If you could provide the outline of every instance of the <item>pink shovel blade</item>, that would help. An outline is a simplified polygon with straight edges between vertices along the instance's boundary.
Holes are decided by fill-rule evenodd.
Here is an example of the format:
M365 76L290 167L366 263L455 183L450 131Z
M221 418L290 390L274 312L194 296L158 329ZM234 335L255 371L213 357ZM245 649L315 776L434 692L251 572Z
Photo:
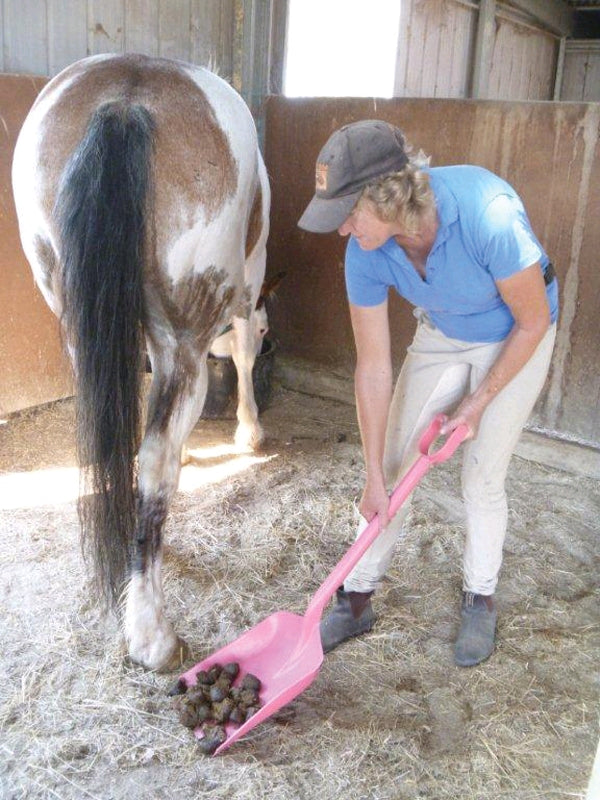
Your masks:
M228 722L226 726L227 738L216 750L214 755L218 754L261 722L292 700L309 686L317 675L323 659L323 653L318 625L307 632L304 617L290 612L282 611L271 615L231 643L215 652L180 677L188 687L195 685L198 672L209 669L215 663L223 664L237 662L240 668L238 682L249 672L261 679L260 699L261 707L250 719L238 727ZM195 732L198 737L202 736L201 728L197 728Z
M227 748L236 740L297 696L312 683L318 672L323 660L319 623L324 608L334 593L379 534L379 523L376 516L350 547L312 597L304 616L283 611L272 614L233 642L215 652L181 676L180 681L188 687L195 685L199 671L208 669L216 663L238 662L240 669L238 683L247 672L256 675L261 681L260 708L252 717L238 728L229 722L226 726L227 738L215 751L215 755ZM389 516L394 515L432 465L447 460L467 435L469 429L463 424L452 432L439 450L431 451L446 417L438 414L419 440L420 456L404 476L390 497ZM203 734L198 727L195 732L199 739Z

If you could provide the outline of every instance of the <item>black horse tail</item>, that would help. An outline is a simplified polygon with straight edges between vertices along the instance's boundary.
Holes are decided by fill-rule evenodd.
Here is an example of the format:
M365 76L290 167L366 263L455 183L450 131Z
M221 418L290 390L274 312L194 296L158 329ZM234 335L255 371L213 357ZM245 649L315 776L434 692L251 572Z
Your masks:
M80 493L79 510L84 555L91 557L97 588L109 606L117 607L128 576L136 519L137 472L135 459L140 443L141 414L140 401L143 343L143 267L146 254L146 224L151 198L151 167L154 133L153 119L145 108L112 101L94 112L83 139L63 171L55 205L62 270L63 323L74 366L76 386L76 431L78 459L85 480Z

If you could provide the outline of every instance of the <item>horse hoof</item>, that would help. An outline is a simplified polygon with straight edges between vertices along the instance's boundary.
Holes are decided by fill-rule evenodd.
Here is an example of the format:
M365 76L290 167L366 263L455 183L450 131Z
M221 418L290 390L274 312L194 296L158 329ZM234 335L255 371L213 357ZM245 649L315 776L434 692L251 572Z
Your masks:
M259 448L264 439L264 433L262 427L258 424L253 426L240 423L237 428L235 436L235 445L238 450L247 452L255 450Z
M174 646L164 655L155 648L141 652L131 647L129 649L129 658L133 663L138 664L146 669L159 673L164 673L174 671L180 668L190 656L190 651L188 646L183 639L176 637Z
M186 661L190 658L191 652L189 647L185 641L182 638L178 637L176 646L165 664L156 671L161 673L174 671L180 669Z

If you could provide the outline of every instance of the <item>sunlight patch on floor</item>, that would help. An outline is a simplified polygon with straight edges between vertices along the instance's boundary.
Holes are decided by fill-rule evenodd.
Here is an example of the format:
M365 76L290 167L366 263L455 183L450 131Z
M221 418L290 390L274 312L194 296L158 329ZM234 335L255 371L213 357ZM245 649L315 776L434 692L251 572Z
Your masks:
M0 476L0 510L33 508L45 506L60 505L76 501L79 494L79 469L73 466L20 472L7 473ZM271 455L240 454L234 445L223 444L212 447L188 449L188 455L195 461L218 460L217 464L203 465L199 463L186 464L181 471L178 491L190 492L207 485L219 483L242 473L257 464L266 463L277 456Z

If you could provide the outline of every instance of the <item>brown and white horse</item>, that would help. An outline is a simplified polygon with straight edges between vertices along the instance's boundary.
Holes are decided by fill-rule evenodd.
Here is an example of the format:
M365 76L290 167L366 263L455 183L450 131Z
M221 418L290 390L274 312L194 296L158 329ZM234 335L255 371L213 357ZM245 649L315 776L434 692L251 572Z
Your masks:
M180 652L180 641L165 614L161 574L163 525L179 479L181 448L202 410L207 386L206 356L211 343L228 323L233 323L232 354L238 373L238 424L235 443L243 447L259 445L263 436L252 391L252 369L255 357L255 314L265 268L270 192L251 114L239 95L220 78L200 67L137 55L107 55L83 59L64 70L46 86L29 113L18 138L13 161L13 187L23 247L41 291L53 312L60 318L75 374L78 460L86 479L79 502L83 541L102 595L116 608L124 607L123 622L130 658L152 669L170 668ZM142 437L140 392L146 348L152 364L152 377L145 430Z

